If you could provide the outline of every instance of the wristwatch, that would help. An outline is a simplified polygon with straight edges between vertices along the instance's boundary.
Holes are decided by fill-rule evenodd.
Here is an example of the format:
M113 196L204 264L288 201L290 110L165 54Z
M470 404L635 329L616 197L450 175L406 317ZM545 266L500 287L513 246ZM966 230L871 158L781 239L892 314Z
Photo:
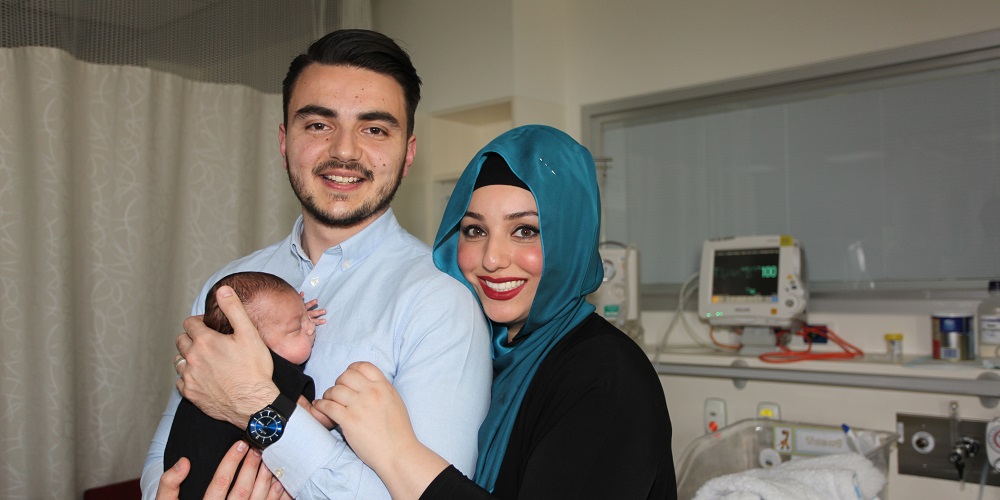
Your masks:
M287 422L295 407L296 403L280 393L277 398L269 405L253 414L250 418L246 431L247 436L252 444L262 450L274 443L282 436Z

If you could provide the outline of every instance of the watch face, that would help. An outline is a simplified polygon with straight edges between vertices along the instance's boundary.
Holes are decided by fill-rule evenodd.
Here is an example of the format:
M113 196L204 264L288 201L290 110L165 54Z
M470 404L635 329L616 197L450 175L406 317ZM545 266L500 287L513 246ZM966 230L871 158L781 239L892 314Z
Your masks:
M282 435L284 427L284 419L276 412L269 408L265 408L253 416L249 422L248 431L249 436L260 446L266 446L273 443Z

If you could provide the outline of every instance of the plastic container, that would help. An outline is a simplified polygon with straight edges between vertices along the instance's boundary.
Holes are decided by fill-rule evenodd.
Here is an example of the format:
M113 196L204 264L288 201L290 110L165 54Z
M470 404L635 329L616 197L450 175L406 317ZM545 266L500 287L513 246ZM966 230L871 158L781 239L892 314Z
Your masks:
M795 458L818 456L853 451L841 426L831 426L765 419L746 419L696 439L684 451L679 462L678 473L678 498L691 499L704 483L715 477L756 468L770 467ZM893 432L853 428L863 455L888 479L890 454L895 447L898 435ZM883 500L888 498L888 481L878 497ZM805 443L822 443L826 446L809 445Z
M886 333L884 337L886 342L886 353L888 361L894 363L898 363L902 361L903 351L903 334L901 333L891 332L893 333Z
M961 311L934 312L931 318L932 344L932 358L945 361L957 362L976 359L977 352L973 313Z
M986 345L996 345L1000 344L1000 280L991 280L988 287L989 296L980 303L977 310L977 330L981 344Z

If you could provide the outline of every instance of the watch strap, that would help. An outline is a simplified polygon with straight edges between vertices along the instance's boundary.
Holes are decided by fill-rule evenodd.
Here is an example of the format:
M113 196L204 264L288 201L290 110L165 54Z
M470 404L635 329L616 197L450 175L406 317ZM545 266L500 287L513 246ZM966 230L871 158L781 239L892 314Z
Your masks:
M290 398L281 393L279 393L275 400L268 406L280 414L287 421L295 409L296 402L291 400Z

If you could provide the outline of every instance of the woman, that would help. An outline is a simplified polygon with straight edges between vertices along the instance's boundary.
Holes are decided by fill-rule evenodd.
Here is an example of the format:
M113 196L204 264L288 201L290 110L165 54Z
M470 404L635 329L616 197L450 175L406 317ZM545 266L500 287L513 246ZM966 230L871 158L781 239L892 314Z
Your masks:
M479 435L480 452L474 483L416 440L407 418L404 404L376 367L365 363L354 364L316 406L339 424L355 453L378 473L394 498L676 498L669 418L662 389L647 356L631 339L595 313L585 297L602 283L602 262L598 252L600 205L594 162L589 152L566 134L546 126L525 126L506 132L482 149L465 169L449 201L434 247L435 265L467 285L476 294L491 325L493 338L494 378L491 407Z

